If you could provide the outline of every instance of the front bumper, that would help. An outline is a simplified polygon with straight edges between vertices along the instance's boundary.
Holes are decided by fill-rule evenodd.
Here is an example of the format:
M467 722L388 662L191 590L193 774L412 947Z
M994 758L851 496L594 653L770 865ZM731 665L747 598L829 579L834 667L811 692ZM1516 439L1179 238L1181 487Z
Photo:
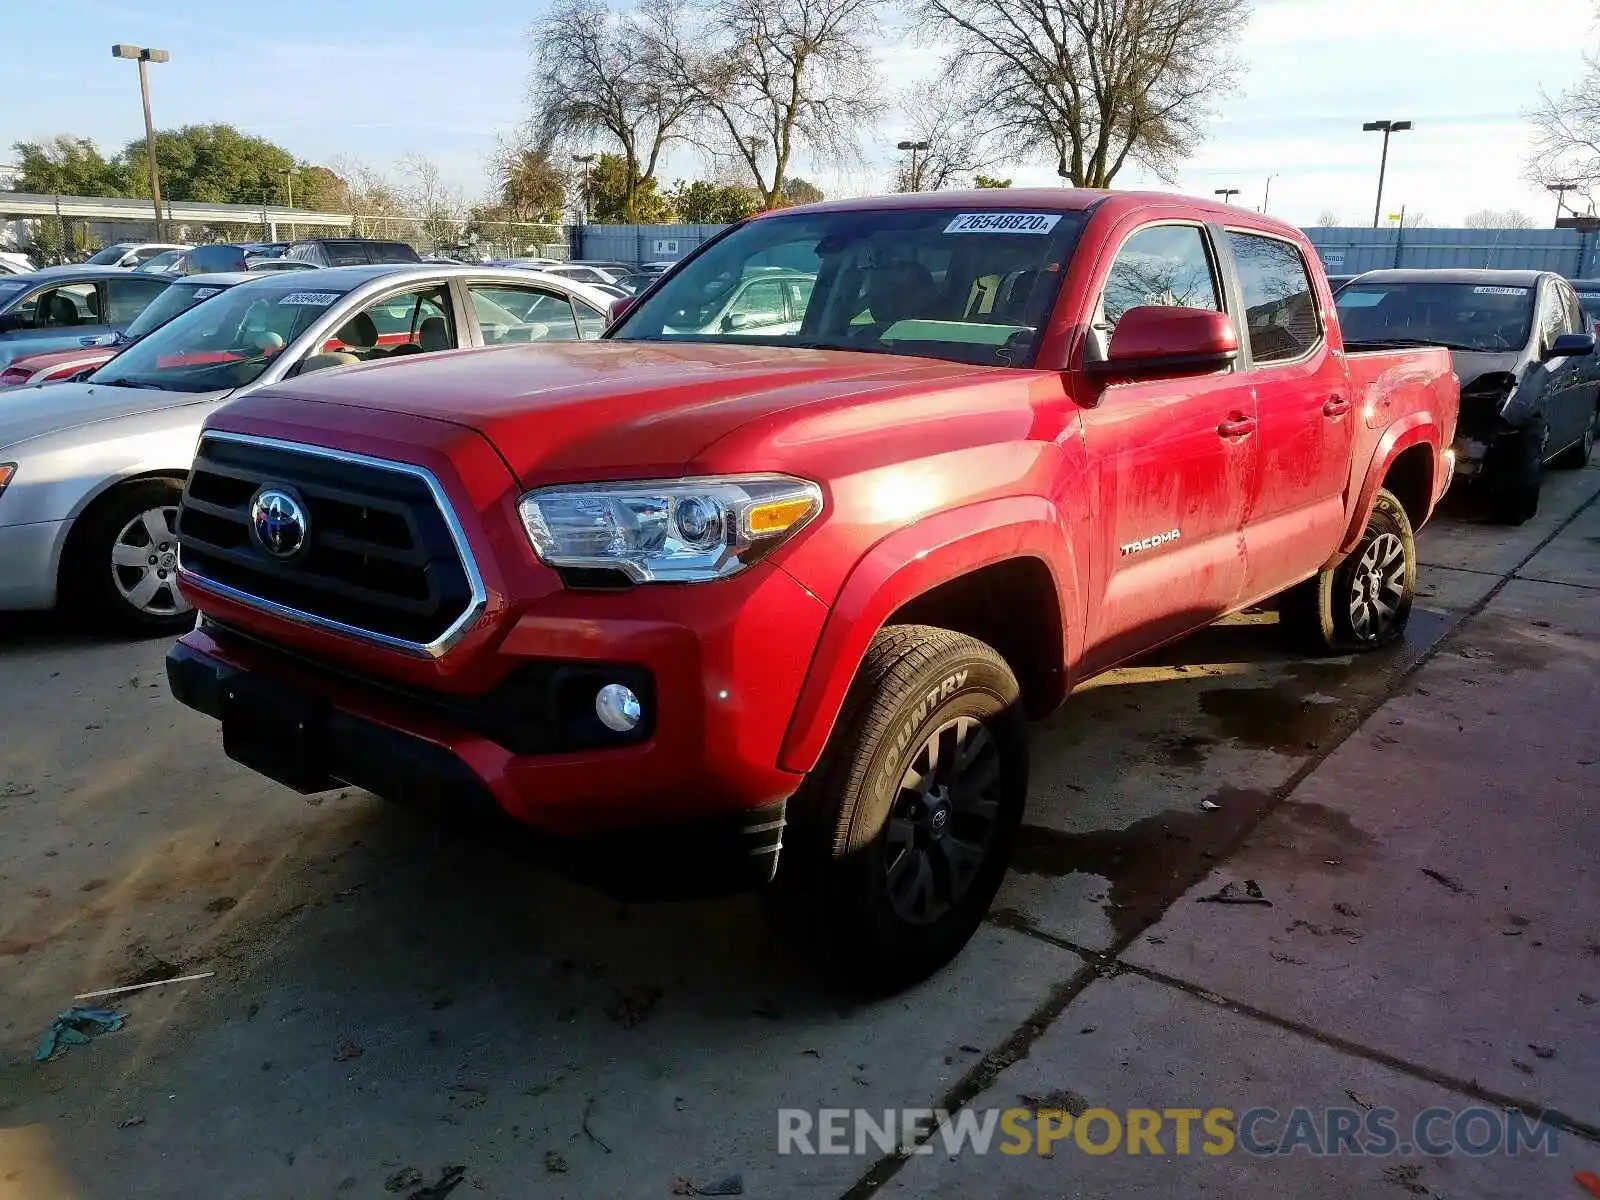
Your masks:
M169 684L179 701L222 721L225 752L278 781L307 792L350 783L391 799L498 819L505 816L540 836L564 838L562 860L581 874L594 875L593 861L639 873L641 861L672 870L678 886L642 885L649 894L725 889L762 881L775 863L785 802L804 777L777 767L779 749L826 613L820 602L780 569L767 566L712 586L644 586L619 594L561 591L534 603L494 638L499 682L474 697L378 679L210 619L181 639L168 655ZM644 736L607 743L567 719L576 709L556 697L561 679L601 680L612 671L648 700Z
M49 609L56 602L59 553L68 522L52 521L0 526L0 610Z

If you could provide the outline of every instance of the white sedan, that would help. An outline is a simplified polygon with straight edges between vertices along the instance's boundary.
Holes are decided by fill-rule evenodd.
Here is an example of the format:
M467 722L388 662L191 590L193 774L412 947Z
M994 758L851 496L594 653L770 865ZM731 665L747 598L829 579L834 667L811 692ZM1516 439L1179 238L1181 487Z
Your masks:
M0 393L0 585L0 609L38 609L66 603L100 625L131 633L171 633L192 623L192 612L176 587L175 517L203 420L225 401L292 376L353 364L499 343L592 339L604 330L611 296L582 284L523 270L464 266L385 264L266 275L201 303L122 351L83 382L28 386Z

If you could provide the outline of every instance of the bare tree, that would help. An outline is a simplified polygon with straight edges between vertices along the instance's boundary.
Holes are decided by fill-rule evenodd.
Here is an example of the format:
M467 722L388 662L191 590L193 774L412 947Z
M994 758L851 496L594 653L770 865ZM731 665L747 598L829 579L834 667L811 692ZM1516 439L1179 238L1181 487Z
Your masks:
M914 171L909 158L896 169L895 191L937 191L991 167L1000 161L997 144L971 112L962 84L953 85L950 80L927 81L902 93L897 103L907 140L927 143L928 149L917 152Z
M686 124L695 108L697 94L679 76L664 69L660 56L662 47L680 43L682 12L677 0L646 0L626 15L615 14L603 0L558 0L530 33L535 61L529 90L535 128L546 146L563 139L582 141L599 137L614 141L625 163L625 210L632 219L640 186L654 178L663 150L686 132Z
M1317 219L1317 226L1323 228L1331 228L1338 227L1343 224L1343 220L1339 214L1331 210L1322 210Z
M395 163L400 182L396 190L403 209L416 218L419 234L430 248L436 249L458 243L467 214L467 205L460 187L446 183L437 164L425 156L413 152L403 156Z
M353 232L362 237L384 232L385 228L403 215L404 207L393 182L368 163L350 156L341 156L333 160L333 169L340 182L341 194L338 199L341 207L352 214L354 219Z
M1502 211L1489 209L1482 209L1468 214L1463 221L1463 227L1485 229L1528 229L1534 227L1534 221L1528 214L1516 209Z
M1582 74L1572 86L1554 96L1541 89L1538 102L1525 116L1533 131L1530 153L1525 165L1525 175L1530 181L1543 185L1559 183L1570 184L1573 190L1587 199L1600 187L1600 54L1591 53L1584 56Z
M678 86L692 93L701 115L707 151L733 159L746 169L765 207L777 207L796 152L803 148L819 159L842 161L857 153L859 132L881 112L877 71L871 44L884 0L704 0L701 27L659 44L660 55Z
M1107 187L1130 160L1166 179L1201 140L1210 102L1231 89L1241 68L1231 49L1249 17L1249 0L915 0L925 35L948 47L944 67L948 81L970 75L969 113L987 124L1016 154L1051 154L1059 175L1076 186Z

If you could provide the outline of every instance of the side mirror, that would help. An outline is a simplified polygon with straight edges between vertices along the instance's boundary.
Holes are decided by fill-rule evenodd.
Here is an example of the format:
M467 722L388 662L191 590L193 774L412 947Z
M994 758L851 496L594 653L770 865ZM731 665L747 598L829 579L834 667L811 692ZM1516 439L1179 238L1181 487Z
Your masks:
M617 324L635 305L636 299L632 297L619 297L612 301L608 310L608 326Z
M1174 306L1139 306L1124 311L1112 337L1106 361L1085 363L1085 372L1105 382L1110 382L1206 373L1228 368L1236 361L1239 351L1238 336L1228 315L1218 311Z
M1558 336L1555 340L1545 351L1542 357L1543 361L1549 361L1557 358L1589 356L1594 354L1596 349L1596 336L1592 333L1566 333Z

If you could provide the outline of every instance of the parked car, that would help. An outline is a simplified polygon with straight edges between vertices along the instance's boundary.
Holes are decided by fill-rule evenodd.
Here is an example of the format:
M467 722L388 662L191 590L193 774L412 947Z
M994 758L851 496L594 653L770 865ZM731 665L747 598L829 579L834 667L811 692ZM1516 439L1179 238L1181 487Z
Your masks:
M318 267L395 263L419 264L422 260L413 247L401 242L351 238L312 238L294 242L281 254L283 258L302 261Z
M246 247L234 244L208 244L180 250L168 251L154 257L134 269L136 273L162 274L180 276L208 273L244 271L249 268Z
M16 252L0 252L0 275L33 274L37 269L26 255Z
M1600 324L1600 279L1576 279L1570 281L1578 299L1580 307L1586 320L1588 332L1596 332L1596 326Z
M1346 285L1359 276L1347 274L1340 275L1328 275L1328 281L1329 285L1335 295Z
M720 277L710 282L699 296L674 313L667 328L668 333L678 335L693 332L714 332L747 336L767 336L797 332L816 280L814 275L774 268L755 268L742 277Z
M0 371L0 391L17 387L62 381L97 369L129 345L201 302L219 295L228 288L257 277L254 273L236 272L192 276L175 279L122 332L93 339L94 344L73 349L49 351L19 356Z
M0 369L20 355L53 350L83 348L122 330L171 283L167 277L141 275L125 270L98 265L49 270L32 274L0 277Z
M729 228L681 264L596 343L508 349L353 370L261 390L209 417L179 514L183 588L205 618L168 653L168 677L178 700L221 720L226 754L304 793L352 784L392 798L502 814L564 841L561 860L633 894L763 885L782 935L846 984L872 992L907 985L951 959L979 925L1005 873L1028 791L1024 715L1049 713L1078 682L1230 612L1282 592L1285 624L1326 652L1388 645L1407 625L1417 568L1413 538L1446 486L1456 395L1447 353L1423 348L1347 354L1316 254L1299 230L1241 208L1163 195L1054 189L923 193L765 212ZM814 279L801 326L765 334L675 326L776 259Z
M83 266L102 266L126 269L137 267L157 255L168 251L187 249L184 245L171 243L116 243L105 247L83 259Z
M46 608L61 600L94 622L123 631L169 634L193 624L193 613L176 586L173 526L179 497L203 419L227 400L289 378L300 388L312 373L360 361L375 365L434 352L499 342L576 340L600 335L606 298L580 285L527 272L468 267L373 266L325 269L308 276L252 273L222 294L190 308L128 347L85 380L0 392L0 610ZM386 501L350 531L387 528L383 515L399 511ZM395 566L380 553L368 563L377 581Z
M246 261L246 270L255 273L297 271L320 269L314 262L278 257L270 258L248 257Z
M258 242L243 244L248 256L262 258L274 258L281 257L292 244L288 242Z
M1570 284L1551 272L1472 270L1404 270L1367 272L1340 292L1336 300L1349 343L1373 346L1438 345L1450 350L1461 387L1459 427L1454 445L1457 474L1484 490L1493 517L1518 525L1537 513L1544 466L1581 467L1588 462L1595 440L1600 394L1600 365L1595 356L1595 337Z
M612 270L596 266L567 263L554 264L539 267L545 272L582 283L593 284L614 284L625 272Z

